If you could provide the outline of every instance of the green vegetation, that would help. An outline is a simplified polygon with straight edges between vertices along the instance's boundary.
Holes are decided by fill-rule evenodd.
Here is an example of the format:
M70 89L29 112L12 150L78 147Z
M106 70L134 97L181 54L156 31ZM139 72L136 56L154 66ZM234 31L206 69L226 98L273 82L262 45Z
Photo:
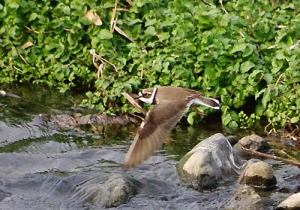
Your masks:
M82 0L62 1L43 1L6 0L4 4L0 4L0 78L0 83L23 82L44 83L57 87L62 91L78 86L91 87L92 91L87 92L87 98L82 104L102 111L119 112L134 111L121 96L121 92L135 92L141 88L159 85L169 85L193 88L204 92L211 97L220 97L222 105L222 123L230 127L247 127L263 117L267 118L270 124L269 128L283 127L287 122L299 126L300 102L300 73L299 68L300 46L300 2L296 0L287 1L271 0L250 1L245 0L223 1L201 1L185 0L163 1L137 0L116 2L111 0L103 1ZM189 112L188 119L189 123L194 123L195 112ZM93 64L90 49L94 49L97 55ZM97 13L100 18L96 25ZM87 15L91 9L92 16Z

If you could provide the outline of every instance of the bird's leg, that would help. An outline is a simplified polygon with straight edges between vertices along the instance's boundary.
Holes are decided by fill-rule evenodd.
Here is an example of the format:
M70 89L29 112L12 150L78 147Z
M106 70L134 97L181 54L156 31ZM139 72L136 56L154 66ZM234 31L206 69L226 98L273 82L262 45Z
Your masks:
M203 112L198 110L196 106L197 105L192 105L192 107L197 114L201 116L205 116L207 115Z

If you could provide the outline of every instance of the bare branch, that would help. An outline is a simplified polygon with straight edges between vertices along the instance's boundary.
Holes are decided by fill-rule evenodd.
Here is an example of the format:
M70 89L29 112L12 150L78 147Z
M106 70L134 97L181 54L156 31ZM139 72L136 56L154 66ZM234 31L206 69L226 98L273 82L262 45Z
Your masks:
M91 51L90 49L90 54L94 55L93 56L93 63L95 67L99 70L100 67L99 67L95 61L96 59L100 61L102 64L108 63L109 64L114 68L117 73L118 71L115 65L110 62L107 60L103 58L96 54L95 50L93 48Z
M290 47L289 49L292 50L298 46L299 44L300 46L300 40L298 40L295 44Z
M223 0L219 0L219 2L221 5L223 11L227 14L228 14L227 10L224 8L223 4Z
M248 149L243 146L241 146L242 150L243 150L252 155L255 155L260 157L267 158L279 161L281 161L288 164L294 165L298 167L300 167L300 162L296 161L283 158L272 155L271 155L264 153L263 153L249 149Z

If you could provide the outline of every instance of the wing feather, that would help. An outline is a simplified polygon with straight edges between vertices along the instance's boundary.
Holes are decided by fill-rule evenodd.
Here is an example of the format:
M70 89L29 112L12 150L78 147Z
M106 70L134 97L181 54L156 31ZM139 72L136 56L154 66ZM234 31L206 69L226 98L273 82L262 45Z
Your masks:
M172 130L183 115L187 107L186 103L183 101L178 101L178 103L170 102L166 102L153 106L146 115L144 123L142 123L126 156L124 162L122 166L126 168L134 167L147 159L158 149L165 143L169 133L171 129Z

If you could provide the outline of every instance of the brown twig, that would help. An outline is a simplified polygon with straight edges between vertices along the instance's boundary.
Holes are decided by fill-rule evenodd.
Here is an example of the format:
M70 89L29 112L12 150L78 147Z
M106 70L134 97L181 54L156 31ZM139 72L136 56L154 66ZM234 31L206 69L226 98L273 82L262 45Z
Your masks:
M115 4L113 10L112 9L112 14L110 24L110 30L112 34L115 31L129 40L134 43L134 40L129 37L122 29L117 26L116 11L128 11L128 9L124 8L117 8L118 1L116 0L115 0Z
M132 1L130 0L126 0L127 3L131 6L132 5Z
M29 65L25 58L19 53L17 49L13 46L12 49L12 51L15 50L19 56L23 61L26 65Z
M241 149L248 153L252 155L255 155L260 157L267 158L279 161L281 161L288 164L294 165L300 168L300 162L287 159L272 155L271 155L264 153L263 153L256 151L246 148L243 146L241 146Z
M223 11L227 14L228 14L227 10L225 9L223 5L223 1L221 0L219 0L219 2L221 5Z
M114 28L116 24L116 17L115 19L116 14L116 10L118 1L116 0L115 0L114 9L113 8L111 17L110 26L110 31L113 32L114 30Z
M292 50L298 46L299 44L300 46L300 40L298 40L295 44L290 47L289 49Z
M136 108L142 113L145 115L146 115L147 111L142 108L135 100L135 99L131 97L128 93L123 92L122 95Z
M39 32L30 28L31 27L25 26L24 26L27 30L35 33L39 34Z
M97 65L95 61L96 59L100 61L101 63L105 65L105 63L107 63L111 65L115 70L117 73L118 71L115 65L107 60L103 58L96 54L95 50L93 48L91 51L90 49L90 54L94 55L93 56L93 62L94 66L98 69L98 72L100 67Z
M213 5L209 2L205 0L202 1L211 6Z
M284 73L282 73L278 78L275 84L275 86L279 86L278 85L280 81L282 76L284 76Z

